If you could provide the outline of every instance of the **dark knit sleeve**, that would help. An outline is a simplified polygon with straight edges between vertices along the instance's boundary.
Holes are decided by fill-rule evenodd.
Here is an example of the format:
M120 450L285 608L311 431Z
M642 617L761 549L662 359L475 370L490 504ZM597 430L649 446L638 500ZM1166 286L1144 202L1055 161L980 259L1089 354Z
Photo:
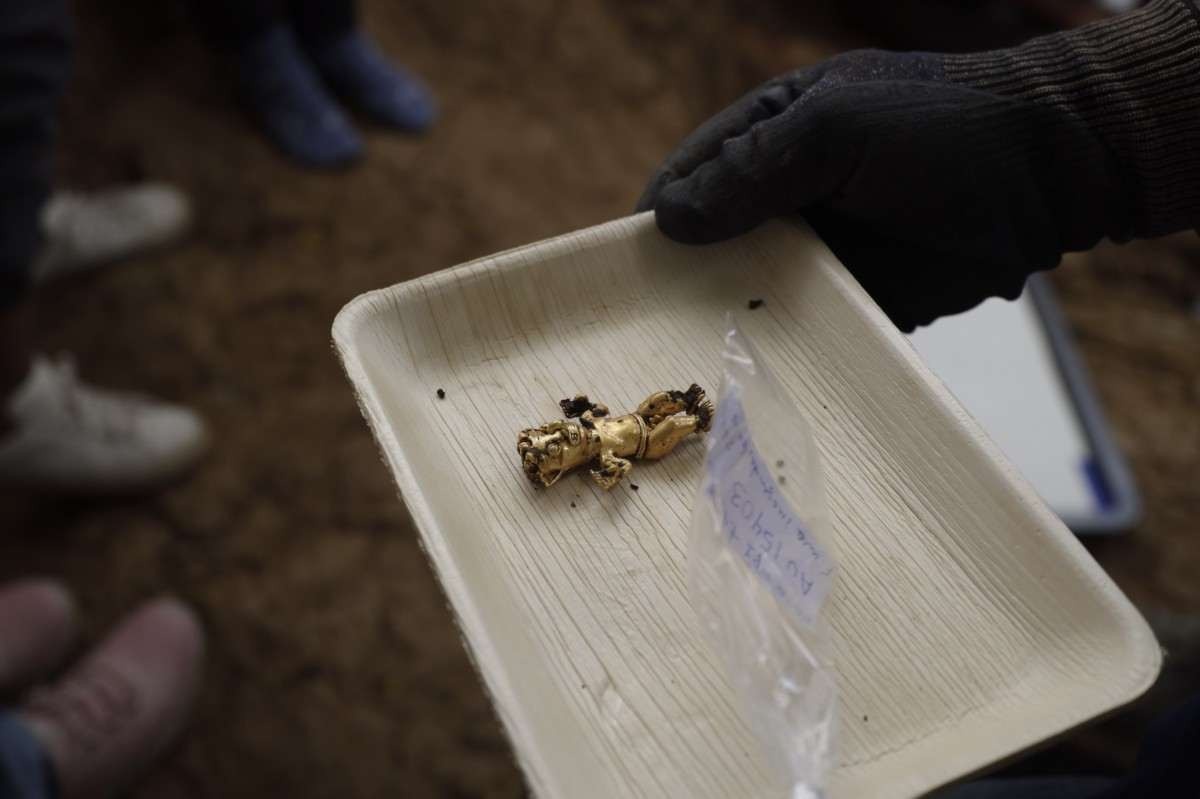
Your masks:
M1113 152L1134 207L1131 237L1153 237L1200 226L1200 13L1199 0L1155 0L1143 8L1113 20L1038 39L1014 48L984 53L945 56L945 76L957 84L1058 108L1087 124Z

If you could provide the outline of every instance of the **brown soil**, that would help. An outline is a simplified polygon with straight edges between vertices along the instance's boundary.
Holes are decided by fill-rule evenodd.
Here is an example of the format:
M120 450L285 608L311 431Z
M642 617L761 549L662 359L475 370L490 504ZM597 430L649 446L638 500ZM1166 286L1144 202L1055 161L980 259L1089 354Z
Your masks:
M367 24L390 50L431 80L445 112L434 133L420 140L371 132L367 163L345 174L305 174L281 160L261 141L236 109L219 62L198 43L181 9L172 3L82 1L77 77L64 122L63 173L75 186L148 176L186 186L198 206L197 230L186 245L57 287L42 303L47 348L74 350L88 379L175 398L201 409L216 430L216 449L194 478L151 499L100 504L4 499L0 578L33 572L60 573L79 592L93 636L139 600L160 591L178 592L202 610L210 636L207 682L191 731L137 793L143 796L521 796L525 786L329 345L329 325L340 306L361 291L628 213L653 165L690 126L766 75L863 42L839 29L822 7L737 15L732 0L717 4L577 2L364 1ZM1148 708L1197 688L1200 549L1195 540L1200 466L1200 325L1189 307L1200 289L1200 245L1183 237L1076 259L1056 280L1109 414L1147 498L1147 520L1134 534L1093 549L1179 653ZM1134 714L1073 737L1046 763L1110 769L1128 763L1143 718Z

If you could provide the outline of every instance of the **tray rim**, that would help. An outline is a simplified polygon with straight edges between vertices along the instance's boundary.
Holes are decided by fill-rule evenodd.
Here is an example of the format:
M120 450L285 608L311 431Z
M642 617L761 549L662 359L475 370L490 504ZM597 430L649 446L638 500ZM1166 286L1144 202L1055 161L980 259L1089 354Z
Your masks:
M491 699L527 780L536 795L556 793L544 780L556 771L545 761L521 714L513 714L507 702L518 698L505 659L473 605L470 587L463 579L454 557L440 545L444 535L428 497L421 491L413 463L395 435L354 342L356 334L373 320L383 297L394 307L425 289L449 284L477 274L500 270L519 270L539 261L599 247L617 238L633 238L653 229L652 211L611 221L512 248L358 295L344 306L335 317L332 330L334 347L383 458L391 470L402 502L408 509L418 530L418 541L434 568L464 640L464 648ZM1107 717L1141 697L1157 679L1164 655L1141 613L1044 502L891 322L815 234L813 241L837 268L829 272L840 290L853 299L889 354L914 372L927 399L943 408L953 421L957 434L987 457L981 459L1029 513L1034 524L1058 546L1075 550L1072 571L1112 605L1129 639L1138 646L1138 667L1129 673L1129 688L1098 712L1084 712L1078 722L1065 721L1060 727L930 787L926 791L995 768L1033 749L1047 745L1079 727ZM788 225L812 233L804 221L796 219L767 223Z

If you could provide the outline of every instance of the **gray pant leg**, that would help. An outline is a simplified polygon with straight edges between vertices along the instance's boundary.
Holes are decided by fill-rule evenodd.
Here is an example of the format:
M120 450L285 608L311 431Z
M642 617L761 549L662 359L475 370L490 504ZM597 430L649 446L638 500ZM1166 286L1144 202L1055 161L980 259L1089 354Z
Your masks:
M71 18L66 0L3 0L0 4L0 313L24 300L31 280L32 263L41 242L40 219L42 208L49 193L58 101L68 73L71 44Z

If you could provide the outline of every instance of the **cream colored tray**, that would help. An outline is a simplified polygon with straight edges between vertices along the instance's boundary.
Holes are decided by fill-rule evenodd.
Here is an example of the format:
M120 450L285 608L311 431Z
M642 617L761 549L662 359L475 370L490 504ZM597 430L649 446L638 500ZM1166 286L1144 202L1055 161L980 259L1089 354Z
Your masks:
M761 760L689 608L685 577L686 531L703 448L694 441L659 463L637 465L628 484L607 495L578 474L547 490L535 490L517 467L516 431L555 418L559 399L582 391L616 409L632 409L650 390L698 383L717 391L724 311L732 309L812 424L821 450L842 568L831 606L842 700L839 764L832 778L832 797L914 796L987 766L1138 697L1156 678L1161 654L1144 620L1058 520L1048 511L819 240L799 224L777 222L734 242L695 249L670 243L642 215L508 252L362 296L346 307L333 325L335 342L535 793L554 797L749 797L770 795ZM759 310L745 311L749 298L766 300Z

